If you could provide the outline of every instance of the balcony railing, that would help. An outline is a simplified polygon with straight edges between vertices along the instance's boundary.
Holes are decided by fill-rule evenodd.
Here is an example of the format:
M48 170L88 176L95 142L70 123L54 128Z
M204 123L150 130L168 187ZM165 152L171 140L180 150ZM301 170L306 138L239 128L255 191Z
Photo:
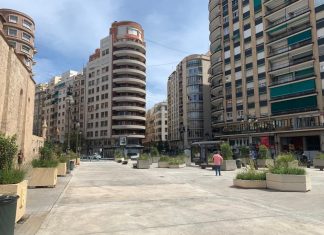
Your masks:
M286 45L279 47L275 48L271 48L269 52L269 57L272 56L286 52L291 51L297 48L299 48L312 43L312 39L308 39L308 40L298 43L291 45L290 46Z
M271 43L275 41L286 37L295 33L311 27L309 22L306 23L305 22L302 26L286 28L283 32L276 36L270 36L269 34L269 39L268 43ZM287 27L289 27L288 25Z
M275 12L276 11L281 9L295 2L300 1L298 0L286 0L288 1L283 1L285 2L275 7L270 9L269 7L266 7L267 10L266 15L267 16ZM268 1L264 1L265 4L267 2L271 0L266 0ZM277 0L273 0L275 1Z
M269 85L272 86L277 85L293 81L296 81L307 78L314 76L315 76L314 71L299 75L294 74L290 74L282 76L270 78L274 81Z
M305 62L313 60L313 55L309 55L307 56L293 60L291 60L287 62L283 62L277 63L271 66L271 68L270 72L281 69L287 67L288 67L299 64Z
M287 21L291 19L301 15L309 11L309 7L308 5L293 12L289 12L287 16L286 14L286 10L284 16L279 18L272 22L269 22L267 29L268 29L275 26Z

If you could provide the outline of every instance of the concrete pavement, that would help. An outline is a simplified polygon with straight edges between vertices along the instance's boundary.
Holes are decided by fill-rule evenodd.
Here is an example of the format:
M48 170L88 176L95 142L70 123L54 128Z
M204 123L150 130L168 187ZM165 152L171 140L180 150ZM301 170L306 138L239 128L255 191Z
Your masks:
M81 166L76 170L70 181L66 178L66 188L61 191L61 195L58 199L42 224L38 230L38 235L56 234L61 235L70 234L165 234L169 235L176 234L318 234L324 234L324 173L314 169L308 170L312 177L313 190L307 193L289 192L279 192L267 190L246 190L232 187L232 182L235 172L223 172L223 176L219 177L214 176L214 172L210 170L204 170L194 167L189 167L181 169L159 169L153 164L149 170L131 169L131 163L127 166L111 162L82 162ZM36 202L34 206L38 206Z

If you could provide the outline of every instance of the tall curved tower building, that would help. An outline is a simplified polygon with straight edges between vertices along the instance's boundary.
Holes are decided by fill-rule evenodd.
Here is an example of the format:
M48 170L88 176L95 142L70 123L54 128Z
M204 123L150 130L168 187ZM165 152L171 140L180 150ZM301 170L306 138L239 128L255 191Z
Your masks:
M32 66L34 62L33 57L36 52L34 44L35 38L35 23L31 17L21 12L15 10L9 9L0 9L0 29L9 43L15 50L18 56L23 63L27 66L30 71L32 70Z
M144 40L144 31L140 24L129 21L123 21L119 22L114 22L111 27L109 36L101 40L100 46L90 58L85 72L86 80L86 101L88 106L86 112L85 136L87 140L86 145L88 152L102 152L104 156L111 156L115 148L119 147L121 139L126 137L127 143L126 148L128 153L137 152L141 149L142 141L145 137L146 76L146 48Z

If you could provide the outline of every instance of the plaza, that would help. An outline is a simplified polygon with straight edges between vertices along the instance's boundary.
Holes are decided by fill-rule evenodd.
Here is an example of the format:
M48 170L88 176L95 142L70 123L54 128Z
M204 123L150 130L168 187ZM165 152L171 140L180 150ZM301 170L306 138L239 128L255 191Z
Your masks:
M222 177L216 177L214 172L210 169L203 170L194 166L178 169L160 169L155 163L147 170L133 169L131 164L123 165L110 161L99 161L95 162L84 162L69 176L61 178L55 189L29 189L26 220L16 225L16 234L37 234L41 235L54 234L158 234L303 234L323 234L324 228L324 206L323 201L324 187L324 173L316 169L306 169L312 180L312 190L306 193L250 189L240 189L232 186L235 172L222 172Z

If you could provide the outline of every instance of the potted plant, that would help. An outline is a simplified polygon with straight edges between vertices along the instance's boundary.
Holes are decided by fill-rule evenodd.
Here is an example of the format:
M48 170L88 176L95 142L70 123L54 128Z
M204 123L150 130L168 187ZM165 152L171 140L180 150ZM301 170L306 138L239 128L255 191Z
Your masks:
M124 162L124 158L122 152L120 150L116 150L114 156L116 162L118 163L122 163L123 160Z
M255 167L249 167L242 171L237 174L235 179L233 179L233 185L237 187L246 188L266 188L266 172L261 171L257 171L253 168ZM249 164L252 166L253 166L253 164Z
M186 166L185 161L183 156L178 156L174 158L170 158L168 164L169 162L169 168L182 168Z
M24 180L25 176L25 171L21 169L16 169L13 162L18 150L18 147L16 143L16 136L11 137L0 134L0 194L9 195L18 195L19 197L17 201L15 222L19 221L25 213L26 209L27 189L28 181Z
M315 158L314 157L313 164L315 168L319 168L322 172L323 171L324 165L324 154L322 153L318 154Z
M294 167L290 167L283 161L281 162L276 162L275 166L269 168L270 172L266 174L266 178L267 188L282 191L299 191L306 192L311 190L311 181L310 176L306 174L306 170L304 168Z
M150 156L147 154L141 154L139 158L137 160L137 168L140 169L149 169L150 167Z
M284 153L286 154L280 154L277 158L275 162L277 166L284 167L288 168L286 167L297 168L298 166L298 160L296 160L293 154L289 153Z
M68 159L62 155L58 158L58 162L59 161L57 168L57 176L66 176L67 172L67 163Z
M250 157L249 159L250 150L248 146L241 146L240 149L240 158L243 165L244 166L246 166L249 162Z
M231 148L229 144L228 143L225 143L221 144L221 154L224 160L221 166L221 170L226 171L232 171L237 169L236 162L237 161L233 160L233 153Z
M265 167L273 166L274 164L274 163L273 159L270 158L269 153L267 146L263 145L260 145L259 148L259 158L257 159L257 163L258 167L264 168Z
M159 158L158 165L159 168L168 168L169 166L169 162L170 158L167 156L163 156Z
M31 177L28 186L31 187L55 187L57 182L57 170L58 162L57 160L54 152L51 143L45 142L43 147L40 148L40 157L39 159L35 159L31 162L33 167Z
M160 158L160 155L158 149L156 147L152 147L150 153L152 159L152 163L158 163Z

